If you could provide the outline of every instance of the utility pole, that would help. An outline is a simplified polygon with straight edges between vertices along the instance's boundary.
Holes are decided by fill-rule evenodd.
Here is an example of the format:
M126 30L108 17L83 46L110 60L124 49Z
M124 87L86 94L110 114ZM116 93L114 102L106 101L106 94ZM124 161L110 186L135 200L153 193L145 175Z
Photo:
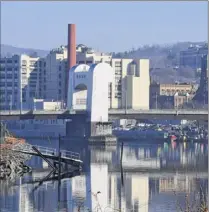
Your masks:
M12 109L12 95L10 95L9 98L9 102L10 112Z
M156 99L155 105L156 103L156 110L158 106L158 96L156 91L155 101Z
M127 90L125 90L125 113L127 113Z

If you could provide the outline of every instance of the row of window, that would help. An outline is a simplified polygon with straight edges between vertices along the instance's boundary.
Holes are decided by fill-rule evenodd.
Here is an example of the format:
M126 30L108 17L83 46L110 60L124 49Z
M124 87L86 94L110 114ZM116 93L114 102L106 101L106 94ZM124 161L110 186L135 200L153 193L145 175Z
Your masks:
M18 78L18 74L14 74L13 76L13 74L9 74L5 75L6 74L0 74L0 79L6 79L4 78L13 79L13 78L16 79Z
M5 67L0 67L0 71L2 72L9 71L14 71L12 70L17 71L18 71L18 68L16 67L12 68L14 67L10 67L4 68Z
M6 59L8 60L0 60L0 64L4 64L5 63L9 64L14 63L18 63L18 61L16 60Z
M78 79L81 79L82 77L82 79L87 77L85 76L87 75L76 75L77 80Z
M11 87L13 86L16 87L18 86L18 82L0 82L0 87L6 87L4 86Z

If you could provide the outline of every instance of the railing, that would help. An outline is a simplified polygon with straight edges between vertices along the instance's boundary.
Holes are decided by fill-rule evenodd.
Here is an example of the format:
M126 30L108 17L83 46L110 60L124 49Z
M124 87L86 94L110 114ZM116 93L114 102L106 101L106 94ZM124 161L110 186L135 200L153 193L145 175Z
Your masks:
M63 158L75 160L80 160L80 155L79 153L65 150L61 150L60 152L61 154L61 158ZM38 151L39 151L44 155L54 156L58 156L57 152L55 148L52 148L40 146L33 146L36 147ZM24 152L33 153L37 153L31 148L32 146L33 145L28 145L31 146L27 148L23 148L19 147L13 148L13 150Z
M63 150L61 150L61 157L63 157L76 160L80 160L80 154L75 152Z
M41 146L35 146L42 154L49 155L56 155L56 149L52 148L45 147Z

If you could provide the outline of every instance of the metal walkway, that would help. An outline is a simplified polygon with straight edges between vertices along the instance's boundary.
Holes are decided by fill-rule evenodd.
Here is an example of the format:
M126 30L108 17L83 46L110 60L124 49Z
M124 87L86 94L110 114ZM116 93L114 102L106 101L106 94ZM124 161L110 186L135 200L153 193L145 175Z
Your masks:
M80 158L80 154L75 152L64 150L60 150L61 156L61 162L71 163L75 163L79 164L83 163ZM58 161L59 158L58 153L55 148L44 147L42 146L33 146L35 147L40 151L42 155L49 159L56 160ZM32 149L32 145L27 145L24 149L21 145L21 147L18 146L13 148L12 150L15 151L21 152L25 154L36 155L38 156L37 152L36 152Z

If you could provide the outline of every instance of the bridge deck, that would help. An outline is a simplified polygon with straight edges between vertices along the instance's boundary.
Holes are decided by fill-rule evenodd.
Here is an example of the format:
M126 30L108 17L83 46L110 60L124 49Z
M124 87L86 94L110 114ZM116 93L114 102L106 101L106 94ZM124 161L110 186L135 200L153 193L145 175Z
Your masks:
M80 164L84 162L80 159L80 154L75 152L64 150L60 150L61 154L61 162L63 162L71 164ZM35 147L40 151L42 155L48 159L51 159L57 161L59 160L59 157L56 150L57 149L45 147L39 146L33 146ZM13 151L16 151L21 152L25 154L28 154L38 156L38 153L36 152L31 148L27 148L23 149L19 148L15 147L17 148L13 148Z

